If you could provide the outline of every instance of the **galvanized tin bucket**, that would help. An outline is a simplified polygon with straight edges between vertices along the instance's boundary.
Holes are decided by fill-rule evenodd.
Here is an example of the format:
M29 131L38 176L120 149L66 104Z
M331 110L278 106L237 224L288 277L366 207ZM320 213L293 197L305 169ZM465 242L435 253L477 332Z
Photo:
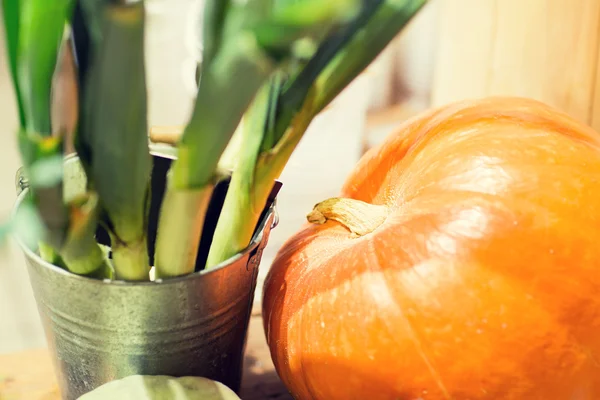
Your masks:
M277 223L274 201L281 184L276 182L274 190L248 248L229 261L209 271L199 271L184 277L164 281L136 283L94 280L75 275L42 260L34 251L22 245L33 290L48 342L53 355L57 376L63 399L72 400L107 382L134 374L207 377L222 382L238 393L241 383L244 351L260 260L271 230ZM226 182L216 188L205 225L198 263L203 265L227 188ZM154 165L152 183L153 197L160 200L167 172L171 159L153 153ZM68 190L81 190L85 184L84 175L75 156L66 162L65 179ZM149 234L149 253L153 254L154 239L160 202L154 201L151 207ZM17 208L28 193L26 179L19 175ZM98 232L99 241L105 241L104 233Z

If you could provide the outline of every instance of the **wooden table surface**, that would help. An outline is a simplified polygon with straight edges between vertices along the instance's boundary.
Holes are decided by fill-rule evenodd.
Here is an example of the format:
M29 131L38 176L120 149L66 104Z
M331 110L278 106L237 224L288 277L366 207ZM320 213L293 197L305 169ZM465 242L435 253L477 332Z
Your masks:
M49 353L46 349L36 349L18 353L0 355L0 400L60 400L60 393L56 383ZM264 336L260 315L253 315L250 323L244 370L244 375L240 397L244 400L288 400L292 399L275 372Z

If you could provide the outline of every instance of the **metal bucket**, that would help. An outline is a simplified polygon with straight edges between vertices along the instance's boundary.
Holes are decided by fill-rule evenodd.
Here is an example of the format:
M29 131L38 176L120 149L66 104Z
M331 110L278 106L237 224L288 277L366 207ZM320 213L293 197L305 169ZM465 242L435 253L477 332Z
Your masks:
M243 358L260 259L271 229L277 224L274 201L281 184L276 182L271 198L266 206L250 246L232 259L209 271L201 271L182 277L159 282L131 282L94 280L76 275L43 261L34 251L21 245L26 258L30 279L54 364L63 399L75 399L107 382L134 374L182 376L204 376L221 382L239 393L242 376ZM224 182L215 189L205 224L197 265L203 265L229 182ZM153 153L154 166L152 180L153 199L161 200L165 184L165 176L171 159ZM77 190L84 188L85 178L76 157L67 158L65 170L65 186ZM160 201L152 201L149 231L149 254L153 255L154 239ZM19 196L15 207L19 205L27 194L26 178L17 176ZM99 242L106 241L105 233L98 231Z

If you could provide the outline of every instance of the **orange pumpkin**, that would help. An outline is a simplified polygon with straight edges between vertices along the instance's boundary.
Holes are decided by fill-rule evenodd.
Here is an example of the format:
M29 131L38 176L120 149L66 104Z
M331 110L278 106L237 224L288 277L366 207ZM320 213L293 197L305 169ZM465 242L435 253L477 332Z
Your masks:
M417 117L403 124L386 142L365 155L348 178L341 196L317 205L308 218L312 221L282 247L265 282L263 304L264 327L277 372L295 398L306 400L394 399L399 400L600 400L600 135L556 110L532 100L516 98L491 98L452 104Z

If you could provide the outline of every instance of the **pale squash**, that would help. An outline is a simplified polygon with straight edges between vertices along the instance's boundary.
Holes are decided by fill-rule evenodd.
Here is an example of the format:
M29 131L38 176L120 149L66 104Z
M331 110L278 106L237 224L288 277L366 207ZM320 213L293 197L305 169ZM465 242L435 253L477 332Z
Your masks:
M78 400L241 400L230 388L221 383L202 377L187 377L153 376L135 375L106 383L93 391L81 396Z

